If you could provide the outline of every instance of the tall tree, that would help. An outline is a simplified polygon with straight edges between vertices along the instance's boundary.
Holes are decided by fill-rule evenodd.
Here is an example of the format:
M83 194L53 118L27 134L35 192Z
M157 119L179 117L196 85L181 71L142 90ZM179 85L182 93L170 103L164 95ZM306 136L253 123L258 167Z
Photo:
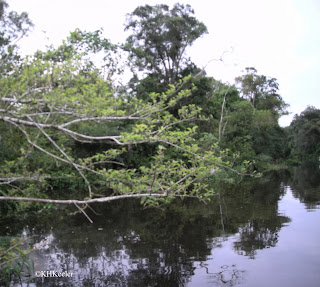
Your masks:
M176 3L171 10L167 5L157 5L153 6L147 5L138 7L129 15L124 29L133 32L126 40L125 49L130 52L130 59L140 71L145 71L158 77L165 84L172 84L176 83L183 70L190 64L190 60L185 56L186 48L192 45L196 39L207 33L207 29L205 25L194 17L194 11L190 5L185 5Z
M256 69L252 67L246 69L246 74L236 78L236 83L240 85L240 91L243 97L248 100L252 108L260 110L269 110L279 117L281 115L285 114L285 110L288 105L284 102L282 98L279 94L279 86L275 78L270 78L266 76L262 75L258 75Z

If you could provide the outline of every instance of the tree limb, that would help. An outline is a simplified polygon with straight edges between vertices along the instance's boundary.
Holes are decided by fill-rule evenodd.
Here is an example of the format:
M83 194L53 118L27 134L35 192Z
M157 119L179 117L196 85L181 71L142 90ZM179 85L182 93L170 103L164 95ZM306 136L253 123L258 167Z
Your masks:
M149 192L146 194L128 194L98 198L91 199L85 200L58 200L50 199L34 198L20 197L0 196L0 200L8 201L29 202L49 203L54 204L70 205L71 204L84 204L101 203L128 198L136 198L151 197L155 197L159 198L162 197L166 197L166 194L153 194L150 196ZM176 195L177 197L180 195Z

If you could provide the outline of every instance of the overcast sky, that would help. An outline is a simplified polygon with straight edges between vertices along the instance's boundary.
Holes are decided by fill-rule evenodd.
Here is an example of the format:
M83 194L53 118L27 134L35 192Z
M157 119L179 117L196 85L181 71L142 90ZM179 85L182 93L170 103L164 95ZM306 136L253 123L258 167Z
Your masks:
M255 67L260 74L276 78L280 86L280 93L283 98L290 106L288 110L291 114L280 119L280 124L284 126L289 125L294 114L299 114L309 105L320 109L320 94L318 90L320 82L320 0L197 0L181 1L172 0L154 1L130 0L126 1L92 0L7 0L11 10L28 12L30 18L36 26L28 38L19 42L24 53L31 54L38 49L42 49L47 45L53 43L57 44L67 37L70 31L79 28L87 31L91 31L103 28L106 36L114 43L124 42L126 35L123 30L126 14L131 12L139 5L167 4L171 6L176 2L190 4L195 11L195 16L208 27L209 33L197 41L188 52L194 62L200 67L206 66L210 60L218 58L224 53L223 62L211 61L206 69L208 75L226 82L233 83L234 78L242 73L245 67Z

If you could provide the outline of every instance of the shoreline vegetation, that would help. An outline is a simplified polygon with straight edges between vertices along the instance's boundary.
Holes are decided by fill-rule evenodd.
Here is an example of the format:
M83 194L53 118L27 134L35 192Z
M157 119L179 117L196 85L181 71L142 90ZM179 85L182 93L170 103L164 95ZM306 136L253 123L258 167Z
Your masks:
M279 127L279 118L287 113L287 105L280 95L277 79L260 74L251 66L231 84L222 82L206 75L205 68L197 67L186 53L186 49L208 32L205 24L198 20L191 6L177 3L172 8L166 5L140 6L128 15L125 30L130 34L125 42L117 45L104 38L102 30L88 31L74 30L59 47L50 46L29 56L19 55L19 39L27 36L33 25L26 12L20 14L11 10L6 0L0 1L0 216L14 216L34 210L45 210L55 204L74 204L76 212L82 212L92 222L84 209L91 208L89 204L127 198L141 198L141 204L145 207L163 208L176 198L195 198L204 202L209 201L217 194L214 185L218 183L236 184L246 177L258 178L265 172L287 169L305 160L317 161L320 154L320 110L313 107L307 107L300 115L296 115L288 128ZM119 83L119 78L127 71L131 71L131 79L126 83ZM100 58L99 63L91 59L96 57ZM77 199L72 198L77 190Z
M290 126L285 128L279 126L279 118L287 113L287 106L280 95L277 79L260 74L251 66L231 84L218 81L206 75L205 68L197 67L186 53L186 48L208 32L205 24L198 20L191 6L177 3L171 7L163 4L139 6L126 17L125 30L130 34L124 43L115 45L102 35L102 30L90 32L77 29L58 47L50 46L29 56L22 57L19 53L19 39L27 36L33 25L26 12L20 14L10 10L8 2L1 0L0 23L3 31L0 36L0 49L2 56L0 66L0 183L1 193L0 214L13 213L24 207L22 201L39 201L50 203L88 204L95 201L108 201L114 198L140 197L144 206L162 206L175 198L193 197L206 201L216 192L211 188L213 182L235 183L245 176L257 177L266 172L288 168L304 160L317 159L320 153L320 110L309 106L301 114L295 116ZM119 84L118 80L124 72L131 70L131 78L128 82ZM83 191L81 198L70 198L71 190ZM54 190L66 190L64 198L56 198ZM96 57L100 58L99 63L92 61ZM77 209L84 210L78 204Z

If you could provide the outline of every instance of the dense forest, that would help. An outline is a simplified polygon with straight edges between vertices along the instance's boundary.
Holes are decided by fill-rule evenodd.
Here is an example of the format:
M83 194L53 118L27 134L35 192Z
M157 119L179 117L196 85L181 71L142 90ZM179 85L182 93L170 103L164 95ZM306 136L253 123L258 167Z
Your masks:
M187 48L208 32L206 26L196 18L193 9L188 5L176 4L171 8L166 5L140 6L128 15L125 28L129 36L123 44L114 44L104 37L102 30L92 31L75 30L58 46L50 46L45 50L26 56L19 54L19 40L27 36L34 26L26 13L13 12L5 0L0 1L0 217L18 218L34 212L42 212L56 204L71 204L90 221L91 204L130 198L140 199L143 206L161 208L175 199L194 198L203 201L211 201L220 185L235 185L247 178L256 178L274 170L288 169L305 161L317 161L320 154L320 109L309 106L299 115L295 115L291 125L285 128L279 126L279 118L287 113L288 106L280 95L277 79L259 74L255 67L249 67L230 84L219 81L207 75L205 69L197 66L187 54ZM28 251L19 249L24 242L17 238L11 238L6 241L0 238L0 283L9 282L12 274L19 275L19 270L23 269Z
M195 197L201 200L209 200L214 193L214 186L220 182L234 183L244 176L255 177L271 170L282 169L298 164L304 159L317 160L320 153L320 110L313 107L307 107L305 111L296 116L289 127L283 128L278 125L279 118L286 113L287 105L279 93L279 86L275 78L259 74L255 68L249 66L244 74L238 76L233 84L224 83L206 75L206 71L192 62L186 51L196 40L208 32L206 26L196 18L193 9L188 5L176 4L171 8L166 5L140 6L128 15L125 30L130 34L124 44L114 44L104 37L102 31L87 31L75 30L57 47L52 46L28 56L19 55L19 40L32 30L33 25L27 14L11 11L6 1L0 0L0 52L0 153L1 215L12 214L31 206L28 201L47 203L73 204L86 215L85 209L90 203L101 202L130 197L140 198L144 206L162 206L177 197ZM131 74L130 80L125 83L121 77L128 69Z

